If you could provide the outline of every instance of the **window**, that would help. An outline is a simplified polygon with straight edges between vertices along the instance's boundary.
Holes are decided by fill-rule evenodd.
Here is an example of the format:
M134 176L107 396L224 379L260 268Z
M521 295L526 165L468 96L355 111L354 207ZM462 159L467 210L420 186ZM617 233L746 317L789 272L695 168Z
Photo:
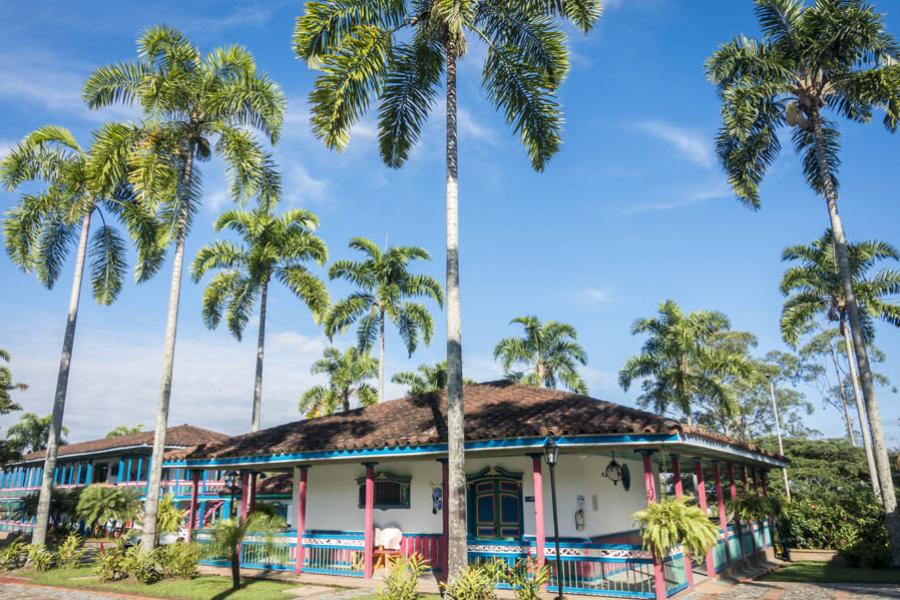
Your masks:
M379 472L374 475L374 508L383 510L390 509L410 509L410 478L399 476L386 472ZM359 508L365 508L365 477L357 479L358 487L358 502Z
M471 534L478 538L497 539L519 539L522 533L522 508L521 475L509 473L495 466L469 477L469 529Z

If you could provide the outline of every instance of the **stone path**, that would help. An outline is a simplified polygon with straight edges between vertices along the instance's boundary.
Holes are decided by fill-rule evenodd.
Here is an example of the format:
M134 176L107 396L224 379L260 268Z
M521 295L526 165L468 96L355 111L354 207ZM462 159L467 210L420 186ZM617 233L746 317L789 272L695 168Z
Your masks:
M65 589L9 583L0 583L0 600L18 600L24 598L35 600L110 600L136 598L133 596L127 596L93 592L89 591L78 591Z
M686 600L863 600L900 599L900 585L872 584L811 584L753 581L741 583L721 592L710 586L702 592L696 592L685 597Z

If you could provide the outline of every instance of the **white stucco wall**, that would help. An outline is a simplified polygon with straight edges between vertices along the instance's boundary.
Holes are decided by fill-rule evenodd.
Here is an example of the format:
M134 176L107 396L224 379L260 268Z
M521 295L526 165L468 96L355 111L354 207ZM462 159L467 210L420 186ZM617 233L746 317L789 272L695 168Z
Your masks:
M642 463L639 459L616 457L619 463L627 464L631 473L631 487L627 493L620 482L617 486L601 475L611 459L605 456L582 456L565 454L561 456L557 472L557 487L560 533L563 537L590 537L633 529L632 514L646 505ZM364 526L364 510L358 507L358 492L356 480L364 475L366 469L360 464L314 465L309 469L306 526L310 530L362 530ZM441 483L441 465L431 458L418 461L386 462L378 465L375 471L384 470L411 478L410 509L375 510L375 527L397 527L405 532L426 533L440 533L442 529L442 513L432 514L432 489ZM531 457L468 458L465 471L471 475L493 465L522 475L523 498L534 497ZM543 487L546 533L552 535L552 510L548 467L543 463ZM523 506L524 534L535 534L534 502L524 501ZM576 528L575 517L579 495L584 498L585 529L580 531ZM289 522L293 525L296 512L296 491L289 512Z

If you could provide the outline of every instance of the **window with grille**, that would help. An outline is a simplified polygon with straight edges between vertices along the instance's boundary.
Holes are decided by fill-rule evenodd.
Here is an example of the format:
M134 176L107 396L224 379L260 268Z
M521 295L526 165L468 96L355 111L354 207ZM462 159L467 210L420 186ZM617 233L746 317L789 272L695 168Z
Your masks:
M383 510L390 509L410 509L410 478L399 476L386 472L379 472L374 475L374 508ZM365 478L358 478L358 502L359 508L365 508Z

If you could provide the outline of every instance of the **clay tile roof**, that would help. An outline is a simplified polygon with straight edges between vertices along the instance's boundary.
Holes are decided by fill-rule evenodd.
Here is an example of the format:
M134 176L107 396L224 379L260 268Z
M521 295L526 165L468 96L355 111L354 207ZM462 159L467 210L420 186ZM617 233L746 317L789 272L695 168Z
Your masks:
M323 451L332 451L414 446L446 442L446 390L415 396L411 396L329 416L293 422L231 438L226 441L169 452L166 459L193 459L258 456ZM465 436L467 441L543 437L552 432L556 435L587 435L688 432L688 428L674 420L640 410L563 391L514 384L508 381L465 385ZM689 432L715 439L720 438L691 428ZM738 445L736 441L725 438L728 443Z
M154 431L145 431L132 434L74 443L60 446L58 456L63 456L108 451L121 448L145 445L152 448ZM189 447L204 444L223 442L229 439L229 435L185 424L168 428L166 435L166 447ZM44 450L26 454L22 460L26 462L42 459L46 456Z

